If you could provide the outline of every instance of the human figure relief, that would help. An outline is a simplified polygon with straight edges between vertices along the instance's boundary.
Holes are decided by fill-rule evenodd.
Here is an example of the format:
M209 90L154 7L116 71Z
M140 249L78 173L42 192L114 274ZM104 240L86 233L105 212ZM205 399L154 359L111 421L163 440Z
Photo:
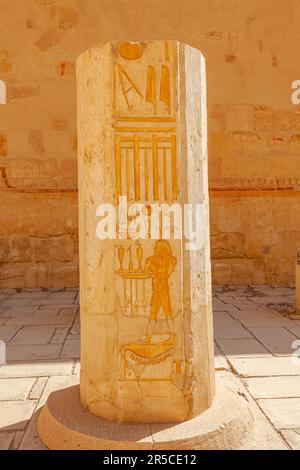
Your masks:
M164 312L170 333L170 337L174 339L174 326L171 302L169 288L169 279L175 268L177 262L176 257L172 255L172 251L169 243L163 239L156 242L154 249L154 255L147 258L145 263L145 267L144 271L146 276L152 278L152 293L150 315L150 320L148 325L147 334L142 340L147 343L151 343L151 339L154 331L155 326L160 309Z

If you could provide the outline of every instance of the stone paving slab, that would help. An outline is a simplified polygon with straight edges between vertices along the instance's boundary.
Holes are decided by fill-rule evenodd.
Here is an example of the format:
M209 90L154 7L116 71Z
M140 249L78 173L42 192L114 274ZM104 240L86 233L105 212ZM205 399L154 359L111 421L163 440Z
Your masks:
M9 297L10 299L19 300L24 300L22 299L29 300L38 299L42 300L49 297L50 295L50 291L43 291L37 288L30 291L22 290L22 292L18 293L11 294Z
M285 440L286 440L293 450L300 450L300 427L299 429L287 430L285 430L281 431L281 433Z
M29 299L25 297L20 296L18 299L9 297L6 300L2 302L1 307L10 308L16 308L21 310L22 308L27 307L31 304L29 303L32 302L32 299ZM42 299L37 299L40 300Z
M259 305L269 305L280 304L288 301L283 297L285 296L272 296L266 295L268 296L258 297L252 297L251 300Z
M64 358L76 358L76 359L80 357L80 344L79 340L76 338L74 339L67 339L64 345L61 353L61 357Z
M20 450L46 450L46 448L39 438L37 431L37 422L38 416L42 406L44 405L50 393L57 390L73 386L79 383L79 375L70 375L72 376L50 377L44 390L41 396L35 413L26 431L23 439L20 446Z
M238 322L232 318L232 317L229 313L225 312L219 312L219 311L214 313L214 327L221 327L223 326L228 327L238 325Z
M275 356L287 356L291 357L294 353L293 342L265 342L264 344L267 349Z
M226 304L220 300L215 298L214 298L212 303L214 312L215 311L226 311Z
M236 373L242 377L254 377L273 376L296 375L300 376L300 363L294 364L290 357L258 357L256 358L229 358L229 361L233 369Z
M56 300L69 300L69 299L73 300L76 298L77 294L77 292L75 291L67 291L53 292L51 291L49 296L48 299L51 300L55 299Z
M298 338L300 339L300 325L292 324L292 325L287 327L288 330L294 335Z
M38 299L31 300L29 304L31 306L57 306L55 305L64 306L73 306L74 304L74 299L72 298L67 297L63 298L62 297L59 297L55 298L50 298L44 299L41 301Z
M52 338L51 341L51 343L56 344L63 344L65 340L68 333L68 328L66 327L58 327L60 328L56 328L55 333Z
M35 382L35 378L19 378L15 379L11 378L12 379L0 379L0 401L17 400L26 400Z
M64 315L76 317L74 316L76 315L78 310L78 306L73 306L75 307L65 307L60 309L59 311L59 315Z
M50 393L61 389L74 386L79 384L79 379L78 375L68 375L64 376L54 376L50 377L42 394L39 401L38 406L39 407L45 403Z
M14 433L12 432L0 432L0 450L8 450L10 447L14 438Z
M233 312L233 316L239 320L241 324L248 328L257 328L270 327L271 324L273 328L274 327L285 327L287 328L295 326L292 322L288 319L278 315L271 312L261 311L251 311L245 310L238 313Z
M214 329L214 335L217 340L220 339L232 339L251 338L253 337L250 332L246 330L243 326L238 323L228 326L220 325L222 326L216 326Z
M24 430L26 426L27 422L31 417L34 411L37 402L33 400L27 400L23 401L0 401L0 429L3 431L11 431Z
M39 361L26 363L12 364L5 364L0 367L0 378L21 377L31 377L52 376L56 376L72 374L74 364L74 360L60 360L56 361Z
M249 327L250 332L259 340L263 343L289 342L290 344L298 338L290 332L285 329L286 328L277 327L259 328L255 328Z
M217 339L218 344L227 357L261 357L270 356L270 352L260 343L256 339L252 338L248 338L244 339Z
M44 359L58 359L60 355L61 349L61 344L54 344L32 345L29 344L25 345L11 345L9 344L6 350L7 362L20 361L25 361L37 359L39 360Z
M20 326L16 326L11 325L7 326L1 326L0 329L0 340L4 341L4 342L8 343L11 338L15 335L20 328Z
M49 328L49 326L25 326L18 332L10 342L11 345L32 345L47 344L50 340L55 332L55 328Z
M39 315L37 316L27 316L16 318L9 318L5 325L13 325L32 326L36 325L37 326L49 325L50 326L71 326L74 317L68 316L58 316L60 315L46 316Z
M39 412L46 401L48 397L51 392L57 390L78 384L79 382L79 377L72 375L63 375L65 376L50 377L40 397L36 410L24 435L24 437L20 445L20 450L46 450L46 448L40 440L38 436L36 426Z
M38 378L37 378L30 392L29 398L38 400L40 397L43 391L48 380L48 377L40 377ZM1 386L1 381L0 384Z
M254 412L255 424L253 429L249 436L239 450L287 450L287 445L278 433L274 429L264 415L255 405L255 403L251 396L238 377L236 377L230 372L217 372L217 374L224 376L228 380L230 380L234 383L239 394L245 395L250 404L254 405Z
M32 316L37 309L37 307L27 306L19 305L21 306L15 306L7 307L1 306L1 317L6 318L15 318L17 322L19 318L21 322L23 318Z
M242 379L246 387L251 394L253 398L257 399L264 398L300 398L300 376L280 376L278 377L266 377L254 378Z
M56 306L49 305L51 306L42 306L38 307L35 311L33 315L34 317L39 316L50 317L48 316L58 315L58 314L61 309L62 308L58 305L54 305Z
M276 429L295 429L299 428L300 416L300 398L282 398L278 399L262 399L258 400L259 405L272 423Z

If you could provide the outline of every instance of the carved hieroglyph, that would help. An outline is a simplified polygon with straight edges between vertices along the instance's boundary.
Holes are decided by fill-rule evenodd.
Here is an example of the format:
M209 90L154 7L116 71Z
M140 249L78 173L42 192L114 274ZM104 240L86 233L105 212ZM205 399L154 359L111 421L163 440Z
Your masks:
M81 347L81 403L92 412L107 419L128 422L174 422L189 419L210 406L214 395L213 344L212 329L207 174L205 60L199 51L175 41L149 41L140 43L114 42L90 49L79 57L77 67L78 92L80 243ZM202 247L195 251L186 251L184 239L164 239L161 226L157 239L136 239L123 223L117 224L117 239L98 240L96 230L99 219L95 214L99 204L113 204L117 210L120 198L126 196L129 204L145 204L150 215L152 203L203 204ZM130 216L126 216L126 222L130 222Z

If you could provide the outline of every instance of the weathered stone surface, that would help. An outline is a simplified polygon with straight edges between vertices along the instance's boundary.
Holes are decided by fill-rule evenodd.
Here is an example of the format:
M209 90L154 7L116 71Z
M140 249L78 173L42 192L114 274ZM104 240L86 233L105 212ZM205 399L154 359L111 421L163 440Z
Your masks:
M26 401L0 401L0 426L3 431L14 431L21 430L25 429L27 422L31 417L37 403L33 400L28 400Z
M32 345L43 344L47 344L53 336L55 329L47 326L25 326L18 332L10 342L11 345L21 345L28 344Z
M35 326L40 326L47 325L55 327L64 326L71 326L73 320L71 316L45 316L41 315L33 316L28 316L21 316L14 318L9 318L6 323L6 325L12 325Z
M21 378L15 379L0 379L0 401L13 400L25 400L28 396L31 389L36 379L30 378Z
M79 358L80 356L80 344L79 339L75 338L77 339L67 339L65 343L64 344L61 354L62 359L63 358Z
M212 335L206 139L205 64L200 51L174 41L148 41L142 43L116 42L93 48L80 56L77 67L78 89L80 224L82 232L80 242L81 266L81 400L83 405L93 413L112 420L142 422L182 421L198 414L210 406L214 393L213 340ZM95 215L98 204L109 203L118 208L120 196L126 196L129 204L138 202L144 204L158 203L201 204L203 225L201 231L202 241L195 251L186 251L179 240L169 239L162 234L160 241L152 240L99 240L96 236L97 219ZM132 154L125 167L127 146ZM169 390L168 399L158 392L164 389ZM139 300L139 288L145 292L145 297ZM144 145L150 160L145 162ZM160 275L159 265L166 266ZM156 383L156 393L151 384ZM160 91L155 85L160 82Z
M0 378L23 377L33 377L54 376L58 376L70 374L72 373L73 365L73 361L59 360L61 361L48 361L36 362L20 364L8 364L0 366Z
M276 312L272 312L271 310L263 309L265 310L257 309L253 308L246 305L243 310L239 312L231 311L233 316L238 319L245 327L253 328L257 328L270 327L271 324L273 328L274 327L285 327L288 329L292 326L292 322L288 319L280 315Z
M37 378L30 392L29 398L32 399L39 399L43 391L48 380L48 377L40 377L38 378Z
M13 432L9 432L5 433L6 432L0 432L0 450L7 450L9 449L14 437L14 433Z
M295 429L291 430L284 430L281 432L285 440L286 440L293 450L300 450L300 429Z
M48 397L51 392L63 389L74 386L74 385L78 385L79 381L79 377L76 375L77 376L71 375L64 375L59 376L54 376L50 377L44 390L43 393L40 398L39 405L40 406L45 403Z
M256 358L229 358L229 361L234 370L242 377L276 376L285 375L287 376L300 375L300 363L294 364L290 357L260 357Z
M249 329L253 334L256 337L263 343L277 342L288 343L293 344L291 343L298 338L285 329L280 327L256 328L249 327Z
M61 346L60 344L44 344L34 345L27 344L23 345L7 345L7 361L23 361L31 359L58 359L60 354Z
M9 342L12 337L16 334L20 327L18 326L5 326L5 325L0 327L0 340L4 341L5 343Z
M297 429L299 425L300 413L300 398L281 398L279 399L260 399L259 404L274 426L278 429Z
M300 338L300 325L294 325L296 324L289 326L286 328L294 335L298 338Z
M241 338L250 338L252 337L251 333L246 330L242 325L237 322L236 323L229 326L225 325L226 326L223 325L215 327L214 332L216 340L220 339Z
M54 391L70 387L78 383L80 377L72 375L70 376L65 375L58 377L50 377L45 388L44 389L42 394L40 397L36 412L30 422L20 446L20 450L46 450L46 448L39 438L37 430L37 422L40 411L42 407L46 401L50 393Z
M244 381L247 388L251 394L255 399L264 398L280 398L284 397L289 398L300 398L300 381L299 376L283 376L279 377L269 377L249 378Z
M36 311L36 307L29 306L25 304L26 305L22 305L22 302L14 306L10 306L6 307L4 303L3 306L3 311L2 316L5 317L11 317L12 323L14 325L13 321L17 322L14 324L22 324L23 319L25 320L26 316L30 316Z
M55 333L52 338L51 341L51 343L58 344L62 344L64 341L68 332L68 328L56 328Z
M270 356L269 351L263 347L263 345L253 338L247 339L218 339L217 342L227 357L260 357Z

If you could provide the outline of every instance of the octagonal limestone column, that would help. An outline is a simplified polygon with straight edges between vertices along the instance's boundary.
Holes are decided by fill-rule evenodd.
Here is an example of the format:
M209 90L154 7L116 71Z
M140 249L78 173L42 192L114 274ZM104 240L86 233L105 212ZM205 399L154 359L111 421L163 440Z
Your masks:
M147 41L143 42L114 42L92 48L80 56L77 64L78 100L80 251L81 366L80 397L82 405L92 413L112 421L142 423L179 422L192 418L211 405L214 395L213 341L211 302L211 281L208 195L205 60L198 50L176 41ZM135 217L126 215L125 197L128 207L139 204L145 205L144 215L153 214L156 206L174 204L182 210L182 237L172 238L179 223L177 218L169 239L160 224L155 239L136 239L137 231L129 224ZM116 216L116 239L100 239L106 215L102 204L111 204L110 221ZM198 223L196 238L190 244L192 231L196 226L196 214ZM146 229L147 235L151 235L151 223Z

